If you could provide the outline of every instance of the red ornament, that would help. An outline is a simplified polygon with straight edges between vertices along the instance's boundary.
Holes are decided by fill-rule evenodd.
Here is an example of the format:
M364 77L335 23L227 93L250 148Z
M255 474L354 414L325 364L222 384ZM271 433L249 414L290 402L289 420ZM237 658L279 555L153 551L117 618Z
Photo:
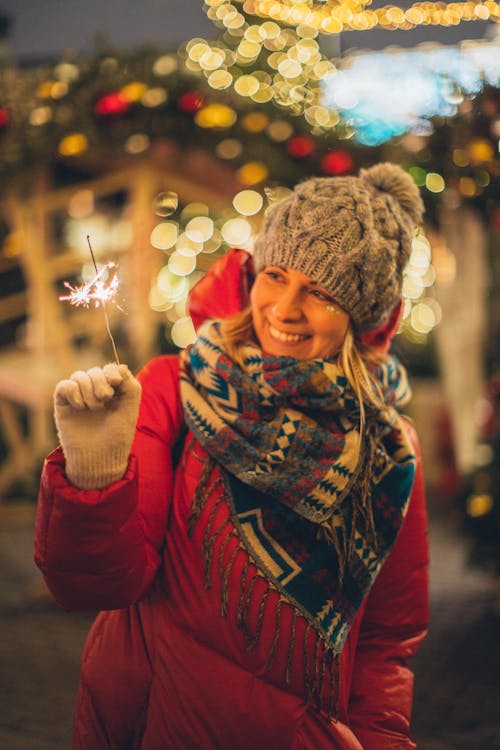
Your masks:
M323 156L320 163L323 173L330 175L344 175L352 172L354 166L354 162L351 156L347 151L341 150L333 150Z
M1 108L0 106L0 129L2 129L6 127L9 122L10 118L10 114L8 109L6 108Z
M187 113L194 113L203 107L204 103L204 98L202 94L196 91L188 91L181 95L177 101L177 105L179 109Z
M293 136L286 144L286 149L289 155L295 158L304 158L309 156L314 152L316 145L314 140L307 136Z
M94 111L97 115L106 117L109 116L118 116L123 114L129 110L131 106L131 102L122 92L118 91L119 92L112 92L100 98L96 103L94 107Z

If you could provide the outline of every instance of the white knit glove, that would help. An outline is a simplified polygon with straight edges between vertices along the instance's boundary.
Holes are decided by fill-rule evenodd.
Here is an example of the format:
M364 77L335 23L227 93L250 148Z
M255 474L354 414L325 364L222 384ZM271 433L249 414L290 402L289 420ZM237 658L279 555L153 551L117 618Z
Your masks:
M66 459L66 476L73 485L82 489L100 489L122 478L126 470L137 421L141 391L141 387L126 365L111 364L73 373L68 380L62 380L56 386L54 396L54 414L60 442Z

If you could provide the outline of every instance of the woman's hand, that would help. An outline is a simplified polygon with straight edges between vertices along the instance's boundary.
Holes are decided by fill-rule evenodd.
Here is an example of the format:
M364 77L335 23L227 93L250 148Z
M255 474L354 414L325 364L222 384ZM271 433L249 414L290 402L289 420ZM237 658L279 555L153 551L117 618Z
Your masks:
M70 482L81 489L98 489L122 478L126 470L138 415L141 387L126 365L108 364L102 368L98 367L73 373L69 379L60 381L56 386L54 397L54 415L60 441L66 460L66 473Z

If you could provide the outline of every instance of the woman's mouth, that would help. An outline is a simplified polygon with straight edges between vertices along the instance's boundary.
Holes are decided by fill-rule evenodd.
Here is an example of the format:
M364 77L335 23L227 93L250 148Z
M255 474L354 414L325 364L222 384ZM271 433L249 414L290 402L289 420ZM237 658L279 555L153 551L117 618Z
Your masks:
M280 331L270 324L269 325L269 332L272 337L278 341L282 342L291 343L297 343L305 340L311 337L307 335L287 333Z

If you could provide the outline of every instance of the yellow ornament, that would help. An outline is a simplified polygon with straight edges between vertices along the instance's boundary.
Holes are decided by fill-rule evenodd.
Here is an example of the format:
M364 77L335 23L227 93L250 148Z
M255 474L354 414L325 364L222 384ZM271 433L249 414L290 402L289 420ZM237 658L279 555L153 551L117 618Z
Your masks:
M487 139L477 139L469 144L468 150L470 158L473 163L481 163L489 161L493 158L493 146Z
M255 185L265 180L268 175L268 170L265 164L259 161L245 163L240 169L237 170L236 174L237 178L242 185L249 186Z
M74 133L68 135L61 140L58 147L58 151L61 156L68 157L75 156L87 150L88 146L88 138L82 133Z
M197 125L204 128L226 128L230 127L236 122L237 116L236 112L230 107L226 105L214 103L204 107L197 112L194 119Z

